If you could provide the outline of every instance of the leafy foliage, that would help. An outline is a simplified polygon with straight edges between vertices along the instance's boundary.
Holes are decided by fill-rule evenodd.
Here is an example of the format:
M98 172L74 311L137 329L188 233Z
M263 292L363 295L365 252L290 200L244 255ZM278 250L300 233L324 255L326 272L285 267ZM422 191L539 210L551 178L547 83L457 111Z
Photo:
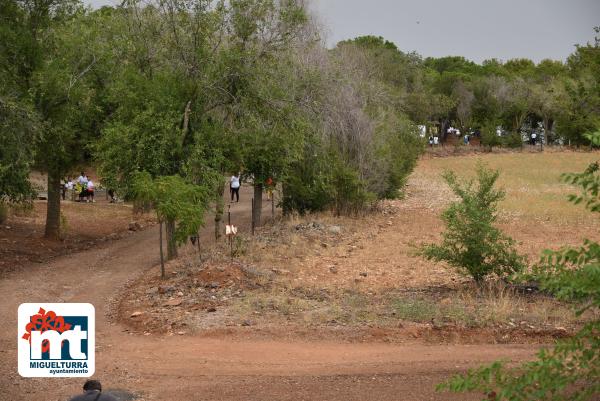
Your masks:
M36 116L32 111L14 102L0 98L0 141L2 145L0 149L0 202L22 202L31 199L33 195L33 190L28 179L30 166L33 160L34 149L32 144L35 140L37 127Z
M209 198L208 188L186 182L182 177L176 175L168 176L161 176L153 179L148 172L137 173L133 178L133 196L138 200L152 204L160 222L172 221L177 224L174 239L180 243L184 242L188 236L195 235L203 223L204 213L208 206Z
M600 167L598 161L589 165L587 169L582 173L571 173L563 175L563 181L573 185L579 185L582 189L582 193L579 195L569 195L568 199L576 205L582 203L584 204L586 208L593 212L600 212L600 178L598 174Z
M491 151L495 147L499 147L502 143L502 138L497 135L495 127L491 125L489 125L483 129L482 128L481 135L481 141L482 145L486 146Z
M497 218L497 204L504 196L504 192L494 188L500 172L487 169L482 165L477 166L477 185L471 180L464 182L459 181L454 172L446 172L443 177L454 193L461 200L452 204L442 213L442 219L445 223L446 227L441 244L425 244L420 249L420 254L430 260L447 262L451 266L457 268L459 272L470 276L477 282L481 282L486 276L493 274L504 276L512 274L521 270L524 264L524 259L516 251L514 247L515 242L494 226Z

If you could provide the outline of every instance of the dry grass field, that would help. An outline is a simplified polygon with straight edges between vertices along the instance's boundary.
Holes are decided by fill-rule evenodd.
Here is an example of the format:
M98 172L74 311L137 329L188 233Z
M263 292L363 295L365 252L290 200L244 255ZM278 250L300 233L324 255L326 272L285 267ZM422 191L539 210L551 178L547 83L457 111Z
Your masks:
M561 182L561 174L569 172L582 172L590 163L600 160L600 153L582 152L565 152L519 153L500 153L482 154L474 156L435 158L423 161L416 172L417 179L437 185L443 185L439 175L445 170L451 170L462 176L473 177L477 163L480 162L501 172L499 185L505 189L507 194L505 201L500 204L504 215L527 218L535 220L546 220L561 224L570 222L574 219L578 222L589 220L590 214L581 207L573 207L566 200L566 195L573 192L573 188Z

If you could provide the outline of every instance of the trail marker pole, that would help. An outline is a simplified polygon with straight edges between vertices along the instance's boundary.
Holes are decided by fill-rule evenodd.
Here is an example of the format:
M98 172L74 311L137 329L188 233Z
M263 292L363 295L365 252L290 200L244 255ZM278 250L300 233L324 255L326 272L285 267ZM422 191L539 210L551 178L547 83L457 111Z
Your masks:
M252 204L251 209L252 207L251 220L251 232L254 237L255 227L255 212L254 207L255 201L253 197L252 200Z
M233 259L233 248L232 239L231 220L231 210L230 212L231 205L228 205L228 223L226 229L226 235L228 236L230 247L230 255L232 261Z
M274 221L275 209L275 193L273 190L271 197L271 204L272 218Z

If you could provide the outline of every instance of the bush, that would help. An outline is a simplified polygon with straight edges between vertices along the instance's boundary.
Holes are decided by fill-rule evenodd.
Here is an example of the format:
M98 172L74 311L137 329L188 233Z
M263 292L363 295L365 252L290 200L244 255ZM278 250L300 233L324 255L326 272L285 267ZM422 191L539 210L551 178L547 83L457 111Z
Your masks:
M334 212L337 216L344 214L348 215L352 214L356 214L365 209L371 203L375 201L375 195L368 192L365 188L365 183L359 177L357 172L352 168L339 162L333 171L332 188L333 206Z
M503 145L506 147L511 148L519 148L523 146L523 142L521 134L513 132L506 136L502 138Z
M443 234L442 244L426 244L421 246L420 254L430 260L447 262L451 266L457 268L460 273L471 276L477 283L481 283L486 276L493 274L500 276L506 276L519 271L524 267L524 258L518 254L514 248L515 241L503 233L493 225L497 218L496 210L497 204L505 196L503 191L493 189L499 175L498 171L490 170L478 164L477 171L477 187L473 180L460 182L452 171L444 173L444 178L454 193L459 197L460 201L452 203L441 216L446 225L446 230Z
M285 178L283 185L283 209L285 213L295 211L301 214L318 211L331 210L337 215L347 215L356 214L366 209L376 199L376 195L367 189L367 183L359 177L359 173L356 169L340 160L338 156L332 152L318 155L311 155L310 161L305 160L293 164Z
M326 167L325 159L320 155L315 156L311 155L313 159L309 162L303 161L292 164L283 181L283 187L282 206L285 214L295 211L303 215L307 212L314 212L326 210L332 203L330 168Z
M494 127L493 126L490 126L482 128L481 133L481 145L488 147L489 151L491 151L493 147L497 147L502 145L502 138L498 136Z

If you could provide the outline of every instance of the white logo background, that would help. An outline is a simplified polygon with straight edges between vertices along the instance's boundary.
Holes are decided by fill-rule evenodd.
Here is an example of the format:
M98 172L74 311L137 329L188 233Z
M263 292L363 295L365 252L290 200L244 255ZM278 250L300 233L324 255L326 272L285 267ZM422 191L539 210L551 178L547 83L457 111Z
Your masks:
M18 370L20 375L24 377L89 377L93 375L95 370L95 310L93 305L88 303L24 303L18 307ZM32 331L32 346L36 343L41 344L42 339L51 339L50 352L50 360L43 361L47 367L32 367L30 362L40 362L39 358L31 359L40 355L41 350L33 350L28 340L22 338L27 331L26 327L32 316L37 315L41 307L47 312L52 310L58 316L87 316L87 331L82 331L76 326L61 334L56 331L47 331L43 333ZM66 360L56 359L60 357L60 347L52 347L52 343L59 343L59 339L69 341L69 347L72 360ZM81 339L87 339L87 356L81 352ZM74 362L86 363L86 368L71 368ZM76 370L77 372L60 372L63 370ZM77 360L85 357L85 360Z

